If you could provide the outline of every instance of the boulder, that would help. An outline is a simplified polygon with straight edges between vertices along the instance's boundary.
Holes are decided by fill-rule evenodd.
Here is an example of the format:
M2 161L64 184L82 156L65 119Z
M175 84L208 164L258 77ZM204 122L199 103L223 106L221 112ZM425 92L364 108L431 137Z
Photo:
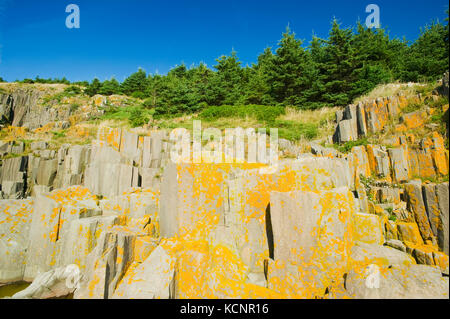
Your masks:
M0 200L0 283L17 282L23 280L30 227L33 208L33 200L27 199L22 200Z
M323 295L326 289L343 276L348 266L348 259L352 242L351 234L353 225L352 221L353 211L353 195L344 187L328 191L323 191L317 194L312 192L296 191L284 193L278 192L271 192L270 212L273 237L273 256L274 262L272 270L268 276L269 287L280 293L284 293L294 297L301 297L310 298Z
M411 182L405 185L405 192L407 201L408 209L413 213L416 222L418 226L422 237L425 242L430 241L436 244L436 240L431 229L426 210L422 194L422 188L420 184Z
M360 213L356 213L354 218L355 228L355 240L367 243L373 244L377 244L381 245L384 243L383 228L383 221L381 217L377 215L372 214Z
M108 299L112 298L114 292L117 287L134 260L134 244L136 235L124 228L118 226L108 231L102 233L98 243L94 250L87 256L86 269L86 275L82 280L80 284L80 288L75 291L74 299L86 299L90 298L101 299Z
M79 268L77 265L70 265L50 270L47 272L39 274L27 288L13 295L11 299L47 299L67 296L73 293L78 286L81 276Z
M449 197L449 192L448 183L444 183L442 184L426 184L422 186L424 203L428 217L429 222L434 236L436 236L439 248L443 251L448 254L448 243L449 239L448 235L449 215L448 203Z
M357 265L363 268L370 264L375 264L380 267L388 267L396 264L409 265L415 264L414 259L409 255L397 249L386 246L375 244L370 244L357 241L352 248L351 253L351 259L354 265Z
M352 270L347 276L345 283L349 297L357 299L449 299L449 293L448 291L449 283L448 277L442 277L441 271L433 267L424 265L409 265L395 264L386 269L381 273L375 267L375 270Z
M406 182L409 178L409 174L408 157L406 149L401 147L399 148L392 148L388 149L388 153L390 158L393 175L393 179L397 182Z
M390 239L385 242L385 245L396 249L406 253L406 247L402 242L402 241L394 239Z
M22 198L24 195L26 190L25 188L27 176L28 160L28 156L22 156L20 157L9 158L3 160L0 179L0 183L2 186L3 197L15 199Z
M161 246L158 246L142 264L134 264L132 269L127 273L119 284L112 297L114 299L167 299L173 295L171 291L172 284L174 280L175 259L169 256Z

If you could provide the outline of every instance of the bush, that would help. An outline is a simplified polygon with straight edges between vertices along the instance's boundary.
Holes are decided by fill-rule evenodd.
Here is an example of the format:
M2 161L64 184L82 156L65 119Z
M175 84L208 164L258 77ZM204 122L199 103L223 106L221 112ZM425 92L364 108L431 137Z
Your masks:
M148 108L152 108L154 105L153 100L154 102L153 98L148 98L144 100L142 104L144 107Z
M135 91L137 92L134 92L130 95L134 98L140 99L144 99L146 98L146 94L140 91Z
M136 107L131 110L129 118L130 125L133 127L138 127L142 126L148 122L149 120L148 116L144 112L142 108Z
M77 86L70 86L66 88L65 87L64 92L65 94L73 96L72 95L82 94L81 93L81 89Z
M333 144L333 146L341 152L343 153L347 153L351 151L352 148L356 146L360 146L364 145L365 147L368 143L368 139L367 138L363 138L356 141L352 141L344 143L345 144L339 145Z

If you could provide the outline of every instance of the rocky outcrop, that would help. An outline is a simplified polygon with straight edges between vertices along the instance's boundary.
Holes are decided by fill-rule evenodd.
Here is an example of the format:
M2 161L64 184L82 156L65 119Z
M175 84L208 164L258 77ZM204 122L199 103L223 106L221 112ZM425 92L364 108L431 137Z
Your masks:
M337 122L337 127L332 140L336 143L341 143L358 140L358 138L366 136L371 133L376 133L381 131L388 123L389 119L395 117L406 104L406 99L402 96L394 96L396 97L380 98L367 102L361 102L356 105L348 105L343 112L336 116Z
M1 123L10 125L16 127L25 127L31 129L35 129L52 122L67 120L70 115L70 107L55 108L50 106L44 106L38 103L44 94L41 90L25 88L21 89L20 88L10 93L0 93L0 113Z
M257 164L244 163L222 164L175 164L169 161L170 142L166 132L101 127L93 144L55 147L50 143L37 141L27 146L28 154L11 156L12 151L24 151L20 144L2 143L0 149L4 155L0 177L2 194L0 220L0 256L13 256L0 259L0 283L36 280L33 289L23 291L18 297L56 297L73 292L73 298L337 298L441 297L446 280L441 274L448 274L448 183L423 183L413 178L438 178L448 174L448 153L439 134L420 139L414 145L405 137L397 139L388 147L373 144L354 146L347 155L315 143L310 144L312 154L297 154L297 158L280 160L276 171L269 175ZM342 126L348 125L350 136L377 133L392 114L400 115L402 99L381 99L372 104L350 106L337 116ZM68 290L62 285L63 279L59 274L70 265L79 266L80 282L76 289ZM376 265L383 274L380 284L386 291L368 289L366 269L374 270ZM284 152L299 151L285 142ZM434 288L429 289L421 282L422 278Z

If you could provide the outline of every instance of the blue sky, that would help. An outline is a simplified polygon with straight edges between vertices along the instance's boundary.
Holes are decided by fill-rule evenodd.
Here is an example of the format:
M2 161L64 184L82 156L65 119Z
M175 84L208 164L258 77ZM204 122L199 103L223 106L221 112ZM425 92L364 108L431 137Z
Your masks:
M310 41L313 32L321 37L327 37L331 21L335 17L345 26L354 26L358 19L364 22L367 15L365 9L368 4L375 3L380 7L382 25L388 28L391 35L413 40L418 38L420 27L436 19L443 21L448 4L448 0L369 0L365 1L357 0L336 1L330 0L303 1L285 0L229 0L225 1L207 0L130 0L126 1L112 0L0 0L0 76L9 81L38 76L42 78L66 76L71 81L90 80L96 77L103 80L114 76L120 81L140 67L148 72L164 74L172 67L183 62L188 65L202 61L211 67L215 64L215 59L223 54L229 54L233 48L244 65L253 63L266 46L275 47L287 25L296 33L298 38ZM68 29L65 25L67 14L64 9L72 2L80 7L81 17L81 29Z

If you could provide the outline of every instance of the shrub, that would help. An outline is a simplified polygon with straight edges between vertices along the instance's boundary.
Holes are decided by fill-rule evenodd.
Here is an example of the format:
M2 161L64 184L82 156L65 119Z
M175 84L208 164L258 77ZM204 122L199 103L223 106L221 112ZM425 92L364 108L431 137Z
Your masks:
M79 108L81 105L77 103L73 103L75 104L71 104L70 107L70 112L72 113L79 109Z
M146 98L146 94L140 91L135 91L137 92L134 92L130 95L134 98L140 99L144 99Z
M144 113L142 108L138 107L136 107L131 110L129 118L130 125L133 127L138 127L142 126L148 122L149 120L148 116Z
M81 94L81 89L77 86L72 86L74 85L70 86L64 89L64 93L67 95L71 95L70 96L74 95Z
M340 145L333 144L334 147L338 150L343 153L347 153L350 152L353 147L360 146L364 145L365 147L368 143L368 139L367 138L363 138L356 141L350 141Z
M148 98L144 100L142 104L144 107L149 108L153 107L154 106L153 99L154 98Z

